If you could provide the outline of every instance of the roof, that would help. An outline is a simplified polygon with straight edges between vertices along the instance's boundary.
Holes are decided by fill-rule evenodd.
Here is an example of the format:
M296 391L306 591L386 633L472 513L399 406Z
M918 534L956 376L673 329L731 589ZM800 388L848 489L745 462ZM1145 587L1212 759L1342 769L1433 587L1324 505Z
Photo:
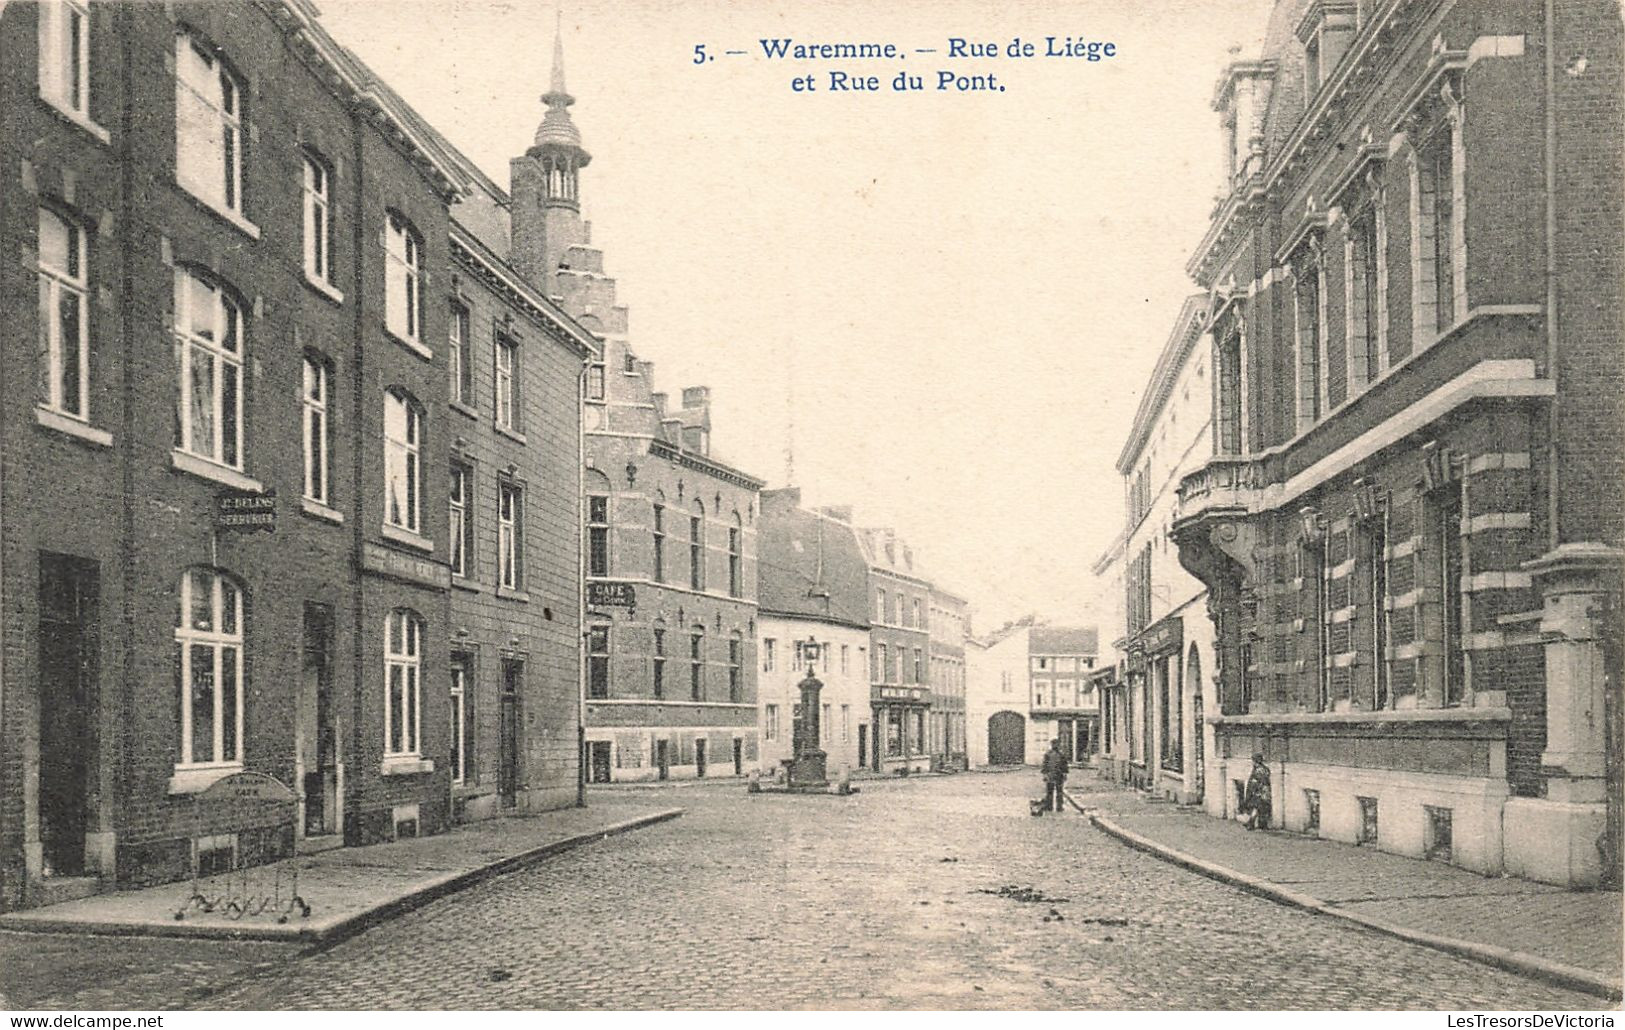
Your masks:
M1034 626L1029 639L1028 650L1030 654L1059 655L1096 655L1099 651L1097 630L1093 627Z
M763 615L787 615L840 623L860 628L868 628L867 563L851 525L798 507L764 506L756 524L758 555L758 608Z

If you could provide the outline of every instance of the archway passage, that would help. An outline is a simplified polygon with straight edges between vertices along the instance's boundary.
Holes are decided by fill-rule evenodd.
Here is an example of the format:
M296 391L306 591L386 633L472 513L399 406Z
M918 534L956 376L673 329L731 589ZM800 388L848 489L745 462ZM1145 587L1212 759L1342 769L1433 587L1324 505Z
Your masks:
M1001 711L993 715L988 721L988 762L994 765L1018 765L1025 763L1025 718L1019 713L1011 711Z

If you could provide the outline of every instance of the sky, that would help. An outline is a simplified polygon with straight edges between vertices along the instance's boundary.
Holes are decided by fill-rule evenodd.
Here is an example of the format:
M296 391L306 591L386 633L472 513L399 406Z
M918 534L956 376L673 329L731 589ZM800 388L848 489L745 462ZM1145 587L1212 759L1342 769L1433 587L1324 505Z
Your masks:
M778 487L786 484L788 451L806 505L852 504L862 525L895 527L933 577L971 602L979 633L1030 612L1053 623L1094 622L1110 608L1090 570L1124 525L1123 485L1115 465L1143 388L1191 283L1182 269L1207 224L1222 178L1219 122L1209 103L1233 45L1253 51L1271 5L1265 0L1083 0L1036 3L915 0L882 4L835 0L573 0L566 7L515 0L320 0L324 24L500 185L542 117L556 22L561 24L573 116L592 158L581 179L583 211L630 313L633 351L656 364L656 389L711 386L714 455ZM814 43L895 43L902 60L769 60L760 39ZM1045 36L1116 44L1111 59L1045 57ZM936 90L939 71L995 77L1004 90ZM830 72L880 76L880 92L831 92ZM951 38L997 45L998 58L949 57ZM920 76L924 91L894 92L889 84L901 72ZM1007 56L1015 37L1036 44L1033 58ZM795 93L791 80L811 74L815 91Z

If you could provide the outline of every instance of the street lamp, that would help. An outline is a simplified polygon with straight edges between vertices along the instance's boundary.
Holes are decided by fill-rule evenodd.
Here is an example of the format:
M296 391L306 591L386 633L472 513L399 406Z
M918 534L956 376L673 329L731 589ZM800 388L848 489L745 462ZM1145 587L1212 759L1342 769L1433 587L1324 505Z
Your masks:
M795 756L791 764L788 780L791 788L822 788L828 785L826 760L828 755L818 747L821 736L819 696L823 685L814 672L821 648L815 638L810 636L801 649L806 662L806 676L799 682L802 715L798 723L799 730Z

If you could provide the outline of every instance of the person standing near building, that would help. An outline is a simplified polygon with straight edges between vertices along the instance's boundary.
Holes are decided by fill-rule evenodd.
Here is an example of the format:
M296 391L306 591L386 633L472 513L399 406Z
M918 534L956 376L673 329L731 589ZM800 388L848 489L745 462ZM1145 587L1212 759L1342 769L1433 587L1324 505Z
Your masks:
M1050 748L1045 754L1041 768L1046 786L1046 793L1043 811L1061 812L1063 802L1064 784L1069 772L1069 761L1061 749L1060 739L1052 739Z
M1272 813L1271 779L1269 769L1262 754L1255 754L1253 760L1253 769L1245 787L1242 810L1246 817L1245 824L1249 830L1269 827Z

